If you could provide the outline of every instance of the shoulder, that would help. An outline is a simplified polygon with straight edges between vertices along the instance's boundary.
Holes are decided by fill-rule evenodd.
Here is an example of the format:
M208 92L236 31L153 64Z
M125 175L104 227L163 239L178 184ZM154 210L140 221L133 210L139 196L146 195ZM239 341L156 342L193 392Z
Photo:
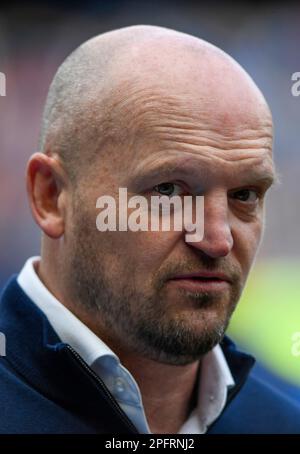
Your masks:
M256 376L254 367L244 384L228 404L223 412L211 429L211 433L262 434L300 434L300 405L295 404L291 399L279 390L269 384Z

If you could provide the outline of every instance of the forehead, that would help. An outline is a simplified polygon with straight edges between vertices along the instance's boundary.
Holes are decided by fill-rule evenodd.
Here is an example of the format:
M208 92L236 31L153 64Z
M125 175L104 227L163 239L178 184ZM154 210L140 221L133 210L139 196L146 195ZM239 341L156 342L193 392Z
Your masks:
M128 173L136 176L146 174L154 176L179 174L194 177L202 173L202 178L230 175L237 173L244 175L259 171L263 173L272 173L273 169L272 150L272 121L268 111L260 106L250 106L242 111L240 104L236 109L234 105L224 108L223 101L219 102L196 100L189 95L164 95L145 91L135 93L131 103L131 114L137 109L138 115L131 115L131 122L127 121L127 126L133 134L133 140L129 147L126 159L123 163L123 169L127 168Z
M192 176L201 171L206 177L210 176L215 178L220 175L247 172L252 168L272 171L272 118L264 99L256 89L244 82L237 86L231 81L225 80L224 85L220 85L219 80L202 85L194 81L189 84L187 79L174 82L171 78L167 84L165 79L141 83L141 77L120 84L116 96L112 97L110 109L112 113L110 122L118 133L114 146L114 152L108 154L112 173L127 176L136 176L148 173L164 175L178 173Z
M221 84L221 80L215 82L183 78L175 83L172 79L164 78L160 82L155 81L141 82L140 77L120 84L112 97L112 102L110 108L113 113L113 120L122 124L125 120L127 131L149 133L153 131L158 132L158 128L172 129L177 127L179 130L206 129L230 138L235 133L262 130L268 135L272 135L272 119L270 111L262 95L254 85L234 84L231 80Z
M137 190L166 181L179 180L186 183L192 188L196 190L200 190L208 189L223 185L227 186L228 188L241 185L259 184L269 188L276 178L276 174L271 154L264 152L259 153L253 152L249 153L245 156L234 159L228 158L228 156L202 152L203 153L183 152L158 152L152 158L142 160L137 164L133 164L127 175Z

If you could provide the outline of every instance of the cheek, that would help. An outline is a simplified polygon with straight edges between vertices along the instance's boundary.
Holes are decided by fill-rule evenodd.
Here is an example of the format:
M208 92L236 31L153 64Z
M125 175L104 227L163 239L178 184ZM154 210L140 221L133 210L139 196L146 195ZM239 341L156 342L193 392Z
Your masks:
M98 256L106 265L123 275L139 276L143 279L150 277L161 265L171 252L178 239L178 235L182 232L133 232L129 231L121 232L100 232L96 231L93 237Z
M151 284L154 274L158 272L158 271L171 254L182 232L149 232L125 232L122 243L118 238L119 246L127 257L123 263L127 273L130 265L131 275L139 288L141 286L146 287Z
M156 269L166 260L173 250L183 232L166 231L154 232L148 231L150 232L140 232L135 241L136 247L136 251L139 255L140 263L143 267L155 267Z
M261 220L256 220L255 222L241 223L235 227L232 231L234 242L234 253L245 275L248 273L254 260L257 251L261 240L262 234L262 229L263 225Z

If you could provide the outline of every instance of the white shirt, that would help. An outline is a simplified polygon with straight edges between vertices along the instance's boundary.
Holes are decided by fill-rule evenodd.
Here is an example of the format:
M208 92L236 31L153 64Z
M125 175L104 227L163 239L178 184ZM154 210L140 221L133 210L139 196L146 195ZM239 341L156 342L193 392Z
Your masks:
M27 260L17 279L19 285L27 295L39 308L45 315L62 342L69 344L82 358L95 373L100 377L123 410L136 427L140 433L151 433L146 418L139 388L131 373L123 366L115 353L96 335L50 293L39 278L34 267L34 262L40 261L40 257L33 257ZM218 344L202 358L201 372L199 377L197 405L181 428L178 434L202 434L206 432L208 427L221 414L226 402L228 388L234 386L234 381L221 348Z

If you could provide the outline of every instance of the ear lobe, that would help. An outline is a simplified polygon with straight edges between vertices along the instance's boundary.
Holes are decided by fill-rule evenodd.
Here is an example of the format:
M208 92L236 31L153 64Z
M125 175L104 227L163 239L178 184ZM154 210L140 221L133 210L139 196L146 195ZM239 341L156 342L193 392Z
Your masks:
M64 218L65 214L64 205L61 201L65 190L63 185L59 161L55 158L41 153L36 153L31 156L27 166L27 191L30 205L33 216L36 222L46 235L56 240L64 234L65 219Z

